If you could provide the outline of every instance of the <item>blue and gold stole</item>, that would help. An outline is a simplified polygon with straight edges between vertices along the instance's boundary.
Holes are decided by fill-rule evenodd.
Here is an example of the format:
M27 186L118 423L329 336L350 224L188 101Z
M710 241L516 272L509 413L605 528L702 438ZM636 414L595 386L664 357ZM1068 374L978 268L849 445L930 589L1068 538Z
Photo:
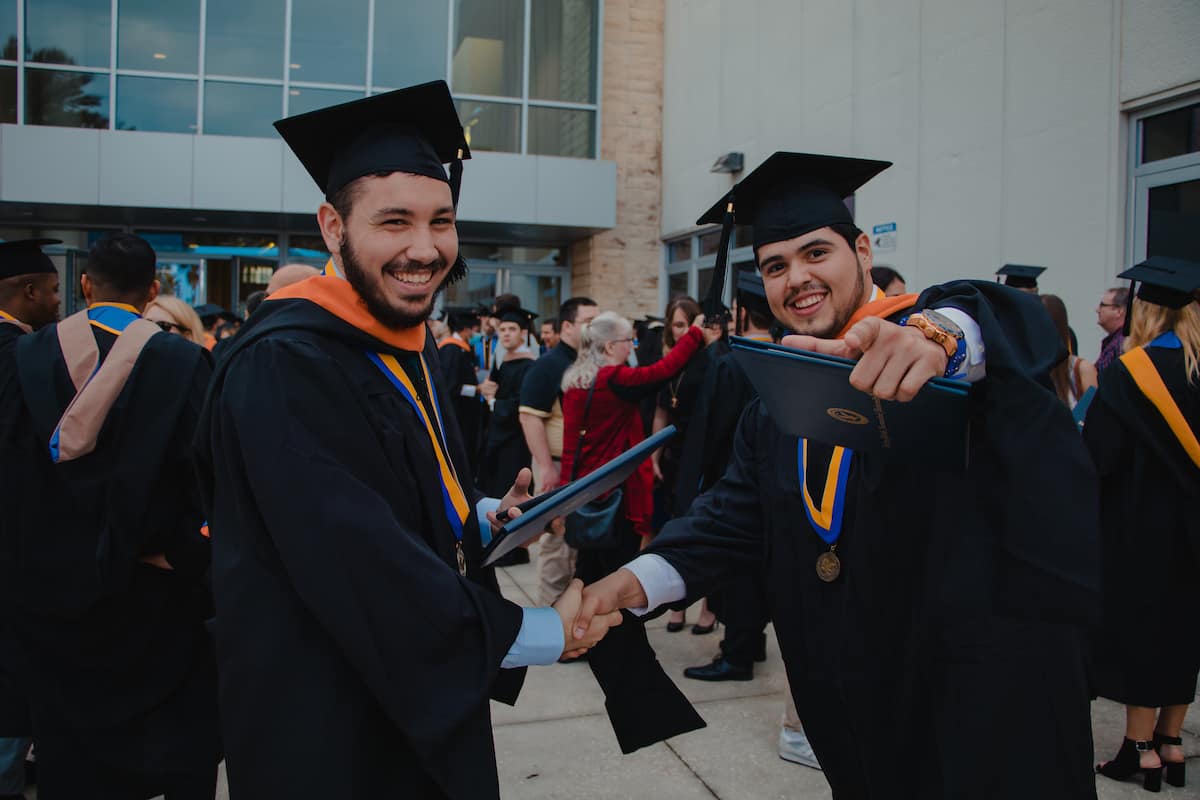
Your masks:
M444 425L433 380L423 352L428 331L423 323L410 329L399 331L385 327L368 312L360 297L330 258L321 274L297 283L273 294L268 300L304 299L314 303L356 328L385 343L415 356L423 381L428 390L428 402L417 391L412 379L395 356L389 353L368 351L364 354L384 375L412 408L425 428L437 461L444 512L454 536L457 565L460 574L466 575L466 564L462 543L463 533L471 508L448 451Z
M1138 388L1156 408L1194 464L1200 468L1200 443L1143 346L1129 350L1120 357L1121 363L1126 367ZM1161 347L1171 349L1182 349L1182 343L1173 331L1167 331L1145 347Z
M0 309L0 324L10 324L15 326L22 330L25 333L32 333L32 328L18 319L14 316Z

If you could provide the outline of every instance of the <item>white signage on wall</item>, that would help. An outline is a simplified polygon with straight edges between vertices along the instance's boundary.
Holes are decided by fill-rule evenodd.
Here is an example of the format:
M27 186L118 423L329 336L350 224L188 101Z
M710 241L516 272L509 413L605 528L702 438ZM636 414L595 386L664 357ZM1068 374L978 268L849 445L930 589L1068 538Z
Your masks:
M875 252L891 252L896 250L897 242L897 226L895 222L889 222L873 226L872 233L872 244Z

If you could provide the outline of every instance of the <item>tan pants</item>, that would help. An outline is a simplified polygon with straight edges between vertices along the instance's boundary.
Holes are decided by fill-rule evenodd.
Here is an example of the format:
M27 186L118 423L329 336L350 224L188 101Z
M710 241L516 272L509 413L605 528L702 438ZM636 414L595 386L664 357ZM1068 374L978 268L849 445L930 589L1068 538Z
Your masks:
M547 533L541 537L537 567L539 586L539 603L544 606L552 605L565 590L574 576L577 551L566 544L564 536Z

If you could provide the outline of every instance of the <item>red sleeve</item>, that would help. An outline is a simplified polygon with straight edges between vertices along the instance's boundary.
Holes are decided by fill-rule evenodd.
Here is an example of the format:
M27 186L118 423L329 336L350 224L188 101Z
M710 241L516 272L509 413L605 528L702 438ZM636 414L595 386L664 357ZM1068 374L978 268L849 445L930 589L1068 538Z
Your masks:
M667 356L650 365L641 367L618 367L608 383L629 387L659 382L671 379L683 369L694 354L699 350L703 343L703 334L697 326L691 326L685 336L676 343Z

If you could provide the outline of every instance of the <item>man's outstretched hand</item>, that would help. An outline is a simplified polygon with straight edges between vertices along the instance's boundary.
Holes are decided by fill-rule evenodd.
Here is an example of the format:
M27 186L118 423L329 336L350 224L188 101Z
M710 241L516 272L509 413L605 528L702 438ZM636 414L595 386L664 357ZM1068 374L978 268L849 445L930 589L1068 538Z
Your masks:
M581 628L576 625L583 599L583 582L575 578L553 606L558 613L562 622L564 634L564 645L563 658L574 658L580 656L601 640L610 628L621 624L622 616L619 610L613 610L607 613L598 613L590 616L588 623Z
M648 601L644 590L634 573L627 569L622 568L602 579L584 588L582 594L582 603L574 619L573 636L578 637L588 630L594 624L594 620L619 611L623 608L644 608Z
M850 383L855 388L884 400L910 401L931 378L943 376L949 360L943 347L929 339L917 328L898 325L876 317L868 317L858 322L840 339L825 339L804 335L785 336L780 342L785 346L859 361L850 374Z
M522 513L516 506L521 503L532 499L529 490L532 480L532 471L528 468L522 468L518 473L514 483L506 495L500 500L500 504L496 510L488 513L487 518L491 526L493 536L497 535L505 523L498 521L497 514L506 510L510 510L510 518L515 518Z

